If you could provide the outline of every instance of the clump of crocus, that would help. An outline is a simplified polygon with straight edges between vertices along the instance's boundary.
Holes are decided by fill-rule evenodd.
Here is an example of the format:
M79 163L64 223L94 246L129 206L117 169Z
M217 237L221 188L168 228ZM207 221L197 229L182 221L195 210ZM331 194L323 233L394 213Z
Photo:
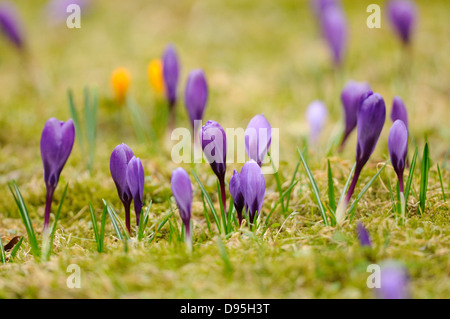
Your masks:
M404 103L400 97L399 96L395 96L393 100L392 108L390 117L391 117L392 122L395 122L397 120L402 120L405 125L408 129L408 117L406 107Z
M361 222L358 222L357 227L357 234L360 245L363 246L369 247L371 246L371 242L369 234L367 230Z
M415 26L416 20L416 7L414 2L409 0L392 0L388 2L387 10L390 22L394 30L400 38L404 45L408 45L411 41L412 33Z
M241 185L241 180L240 175L235 169L229 183L229 187L230 193L233 199L233 203L236 210L239 224L239 228L241 225L243 217L242 214L245 202L244 201L243 191Z
M4 35L14 46L20 50L24 47L24 39L22 25L16 7L9 3L5 2L0 4L0 29Z
M143 166L141 160L138 158L133 156L129 162L127 166L127 170L126 174L128 186L133 199L136 217L136 225L139 226L139 221L143 205L143 194L145 179Z
M335 66L340 66L342 63L347 43L347 35L348 31L346 18L342 8L337 5L330 5L325 7L321 14L320 18L321 22L322 33L331 51L333 60Z
M322 101L316 100L311 102L308 107L306 111L306 118L309 126L310 134L310 143L313 145L317 145L318 140L321 133L326 122L328 115L328 111L325 104Z
M226 162L227 145L226 144L226 136L225 132L218 122L209 120L202 128L200 135L200 139L203 152L207 160L218 179L221 192L222 203L225 213L226 211L226 201L225 184Z
M128 69L127 69L123 67L119 67L114 70L113 71L111 75L111 83L115 96L116 101L120 103L124 103L130 85L131 79L130 73L129 73Z
M264 199L266 188L265 179L260 167L254 160L250 160L244 164L241 170L240 177L240 182L243 195L244 199L245 207L247 211L249 217L249 221L251 225L253 225L257 216L261 213L261 210Z
M405 218L406 210L406 206L404 194L403 189L403 175L406 162L407 149L408 143L408 131L406 126L402 120L396 120L392 126L389 133L388 140L388 148L391 162L395 171L397 175L398 179L400 194L402 217Z
M110 171L118 192L118 195L123 204L125 210L126 226L129 233L131 232L130 219L130 208L133 197L128 181L127 170L128 170L128 166L132 158L134 158L134 154L130 147L125 144L121 144L116 146L111 155L110 160Z
M245 148L249 159L254 160L260 167L264 161L265 156L270 148L271 142L271 135L272 129L270 124L262 113L253 117L250 121L245 131Z
M343 111L345 120L345 128L342 140L338 151L342 151L349 136L352 131L353 131L357 124L357 115L359 106L361 102L361 99L364 93L370 90L369 84L365 82L358 82L350 80L344 87L341 93L341 99L343 107Z
M189 249L192 249L192 236L190 226L191 213L193 196L192 187L189 176L185 170L181 168L177 168L172 174L171 179L171 189L179 210L181 219L182 219L185 228L186 240Z
M179 62L178 56L175 47L172 45L168 45L166 48L162 58L163 68L163 74L164 84L166 96L168 102L170 114L169 127L173 130L175 123L175 107L177 100L177 92L178 88L180 67Z
M347 206L353 193L363 167L367 162L374 150L384 125L386 113L384 100L380 94L369 91L363 95L361 104L359 107L357 118L357 137L356 160L356 166L351 184L345 197L337 209L336 214L337 223L340 223L344 221Z
M61 172L71 152L75 138L75 130L72 118L65 122L60 121L55 118L50 118L45 124L41 137L40 146L41 153L44 169L44 177L46 188L46 201L44 221L44 234L47 234L48 231L51 207L53 196L58 183Z
M192 127L195 128L194 123L196 120L200 121L202 120L208 97L208 87L206 79L204 72L200 69L196 69L189 73L186 85L184 99L186 108L188 112ZM198 134L195 131L194 134Z
M154 59L149 62L148 67L147 69L149 82L151 87L157 96L160 96L164 91L163 67L163 65L161 59Z
M380 265L381 270L380 277L380 287L378 291L379 297L383 299L406 299L410 298L409 287L409 277L407 269L403 265L398 262L392 261L387 261Z

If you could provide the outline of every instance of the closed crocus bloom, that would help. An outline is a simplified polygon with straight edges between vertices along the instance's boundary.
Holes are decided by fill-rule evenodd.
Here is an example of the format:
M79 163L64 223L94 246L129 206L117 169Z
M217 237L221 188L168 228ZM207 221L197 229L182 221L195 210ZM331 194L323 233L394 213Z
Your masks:
M357 227L357 233L359 242L361 246L371 247L371 242L368 231L367 230L361 222L358 222Z
M347 24L345 16L343 10L338 6L327 6L323 12L321 18L322 32L331 50L334 64L337 66L341 65L346 48L347 42Z
M390 117L391 117L392 122L395 122L397 120L402 120L405 125L408 129L408 117L406 107L404 103L400 97L399 96L395 96L393 100L393 103Z
M326 106L322 101L317 100L310 103L306 111L306 117L310 130L310 140L313 145L317 144L318 139L323 128L326 122L328 116L328 112Z
M111 76L111 84L117 101L122 103L125 99L130 85L131 79L130 73L129 73L128 69L127 69L123 67L119 67L114 70Z
M148 68L148 76L150 85L154 91L157 95L161 95L163 93L164 89L163 69L163 65L161 60L159 59L154 59L149 63Z
M130 207L132 200L132 196L127 180L127 170L128 164L134 155L130 147L125 144L121 144L116 146L111 155L110 160L110 171L118 192L119 197L123 204L125 209L126 225L129 232L131 231L130 222Z
M396 120L392 126L389 133L388 142L388 146L390 158L391 162L398 177L399 182L400 192L403 192L403 174L405 166L406 160L407 149L408 141L408 131L404 123L400 120Z
M0 28L7 39L19 49L21 49L24 45L22 26L16 8L10 3L0 3Z
M241 170L240 177L240 181L246 208L249 215L249 219L251 224L253 224L256 216L260 214L262 206L264 199L266 187L265 183L265 179L260 167L255 161L251 160L244 164Z
M206 105L208 97L208 88L206 78L204 73L201 69L197 69L190 72L187 80L185 92L185 103L191 122L193 129L194 127L194 121L203 119L203 115ZM196 134L196 132L193 133Z
M134 205L136 217L136 223L139 227L139 218L142 210L143 204L143 197L144 185L145 179L143 166L141 161L138 157L133 157L129 162L127 166L127 174L126 172L127 179L127 183L134 202Z
M229 187L230 193L233 199L234 206L236 210L238 218L239 223L239 227L241 225L242 221L242 211L244 207L244 199L240 181L240 175L235 169L230 180Z
M199 133L203 152L212 169L219 181L222 199L222 203L225 213L226 211L225 181L226 165L226 152L227 154L226 136L225 132L218 122L208 120Z
M381 270L380 283L380 288L378 291L379 297L383 299L406 299L410 298L409 287L409 276L406 268L401 264L397 262L393 261L387 261L380 266Z
M340 150L342 150L351 132L353 131L357 124L357 116L359 105L361 101L362 95L366 92L370 90L369 84L365 82L358 82L351 80L346 84L341 93L341 99L343 107L345 122L345 129L342 141L340 146Z
M248 157L252 160L256 161L260 167L264 161L264 158L268 151L270 147L271 141L271 131L272 129L270 124L262 113L253 117L250 121L245 131L245 146Z
M191 212L192 208L193 195L191 182L189 176L186 171L182 168L178 168L172 173L171 180L171 189L179 210L180 216L182 220L185 227L186 233L186 240L188 241L188 245L192 243L190 227Z
M416 7L414 2L409 0L391 0L388 4L387 11L388 9L388 16L391 24L395 31L399 36L404 44L408 44L410 43L413 30L416 20Z
M50 215L53 195L58 183L61 172L71 152L75 138L75 130L72 118L65 122L60 121L55 118L50 118L45 125L41 136L40 147L44 170L44 178L47 192L44 222L44 231L48 231L48 226Z

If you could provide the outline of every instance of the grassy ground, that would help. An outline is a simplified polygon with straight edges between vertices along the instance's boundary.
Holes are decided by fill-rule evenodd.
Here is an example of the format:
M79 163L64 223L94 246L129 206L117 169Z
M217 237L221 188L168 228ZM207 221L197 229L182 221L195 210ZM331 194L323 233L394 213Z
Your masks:
M35 263L26 238L13 263L0 265L0 298L88 297L213 298L309 298L372 298L375 292L366 286L367 265L393 258L405 264L411 277L412 296L416 298L450 297L450 250L449 203L443 199L436 166L440 164L447 198L450 174L446 156L450 140L448 90L450 62L447 21L448 3L419 1L420 20L411 52L405 53L390 29L384 13L381 29L368 29L365 24L368 1L343 1L349 21L350 39L345 65L339 74L331 68L327 49L321 39L307 1L163 1L96 1L89 15L83 16L81 30L71 30L63 26L48 26L42 13L44 2L20 0L17 4L24 19L30 59L27 65L5 41L0 41L0 193L0 233L4 242L26 232L6 183L15 179L20 187L37 231L42 229L45 193L39 147L40 133L46 120L53 116L63 120L70 118L66 91L72 87L77 103L81 104L83 86L97 87L100 98L98 142L94 170L89 175L83 155L77 143L62 174L53 208L59 202L65 183L70 183L55 241L55 253L47 263ZM327 103L330 115L319 149L309 151L309 162L325 202L327 198L326 158L330 159L334 175L334 184L338 197L353 164L356 136L352 136L343 154L324 152L328 144L342 129L339 92L348 79L365 80L385 98L389 114L393 95L400 95L408 107L411 133L410 156L416 142L421 152L426 138L430 146L432 163L425 214L421 216L417 212L420 174L417 166L405 225L398 225L394 217L387 183L394 185L394 171L388 166L359 203L355 219L362 221L369 230L373 243L372 252L360 249L355 232L355 222L340 228L324 227L304 170L301 166L292 195L287 219L277 207L271 220L274 225L263 237L234 235L221 239L226 251L220 250L216 232L208 233L199 188L194 180L194 252L189 256L181 244L169 239L168 223L152 243L130 243L127 255L108 221L105 241L106 253L97 253L87 204L91 201L100 219L103 198L122 211L109 170L109 157L116 144L126 142L143 161L146 177L144 197L146 204L153 200L149 223L158 222L169 211L170 173L178 166L171 161L168 141L138 143L128 113L113 102L109 79L112 69L118 66L128 67L133 77L130 91L150 119L156 114L157 106L148 84L146 70L149 60L159 56L168 41L176 44L182 63L182 88L190 68L203 67L208 78L211 93L204 119L215 119L225 127L244 127L255 114L264 113L274 128L280 128L280 178L286 190L298 160L297 147L308 132L303 112L310 101L319 98ZM388 118L380 140L356 187L358 193L387 158L387 136L390 123ZM197 167L198 175L218 205L214 176L206 163ZM278 198L275 179L268 175L266 196L262 214L264 219ZM81 267L81 289L69 289L66 285L70 263ZM178 126L189 126L184 107L181 102L178 106ZM240 168L239 164L228 165L228 180L233 168ZM176 211L170 222L181 225Z

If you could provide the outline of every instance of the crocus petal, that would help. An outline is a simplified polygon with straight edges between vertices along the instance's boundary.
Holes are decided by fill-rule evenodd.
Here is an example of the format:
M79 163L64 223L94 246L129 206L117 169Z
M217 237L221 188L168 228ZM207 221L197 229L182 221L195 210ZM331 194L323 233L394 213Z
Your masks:
M409 276L407 270L404 266L397 262L392 261L388 261L380 265L381 269L380 288L378 292L380 297L384 299L405 299L409 298Z
M393 123L397 120L402 120L405 125L408 129L408 117L406 107L404 103L400 97L399 96L395 96L393 100L393 103L391 113L391 119Z
M208 88L206 78L203 71L199 69L190 72L188 78L185 91L185 103L191 122L193 128L194 126L194 120L202 120L208 97Z
M367 230L361 222L358 222L357 227L357 233L359 241L361 246L366 246L370 247L371 246L371 242L368 231Z
M321 18L322 30L324 36L331 50L333 58L335 65L340 65L342 62L344 54L346 48L347 38L347 24L345 16L342 9L338 6L327 6L325 10L323 10Z
M172 108L175 105L177 97L177 93L179 77L179 62L176 50L173 45L168 45L164 53L162 58L163 62L163 75L166 92L166 96L169 103Z
M252 224L257 213L259 215L261 210L264 198L266 188L265 183L265 179L260 167L255 161L251 160L244 164L241 171L240 176L241 187L243 192L245 204L250 218L250 221Z
M408 131L405 124L400 120L396 120L392 126L389 133L388 140L388 148L391 162L398 177L400 182L401 192L403 189L402 183L403 179L403 174L405 166L406 160L408 140Z
M235 169L230 180L229 187L230 193L233 199L234 205L236 210L238 214L241 214L244 206L244 200L243 193L241 188L240 175Z
M250 121L246 129L245 134L245 146L247 154L250 159L256 161L260 167L261 166L271 144L271 131L272 129L270 124L262 113L253 117Z
M127 182L134 201L140 201L142 204L143 198L143 194L145 179L143 166L141 160L136 157L132 157L127 166L127 171L126 175L127 177Z
M110 158L110 169L111 175L115 183L118 193L119 197L123 203L131 203L132 197L127 181L127 170L128 164L134 156L134 154L130 148L126 144L122 144L117 146L113 151Z
M202 128L201 132L199 132L202 145L202 149L208 162L219 180L223 180L225 175L226 169L226 152L227 154L226 136L225 132L218 122L209 120Z
M23 36L23 32L20 19L19 18L16 7L11 4L13 3L0 3L0 29L5 36L19 49L23 48L24 41Z
M191 214L193 195L191 182L189 176L185 170L181 168L177 168L172 174L171 179L171 189L179 210L182 219L185 225L188 225L191 217Z
M403 43L407 44L410 42L412 34L416 21L416 7L414 2L409 0L390 0L387 7L389 20L394 30L399 36L403 42Z
M310 130L310 139L313 144L316 144L320 134L324 126L328 116L328 112L326 106L322 101L317 100L310 103L306 111L306 117Z

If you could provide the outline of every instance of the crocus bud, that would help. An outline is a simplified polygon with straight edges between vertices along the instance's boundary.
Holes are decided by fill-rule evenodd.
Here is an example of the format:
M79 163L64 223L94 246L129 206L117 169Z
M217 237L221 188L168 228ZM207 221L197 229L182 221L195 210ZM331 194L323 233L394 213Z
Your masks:
M155 59L151 60L148 66L148 76L149 82L151 87L158 96L162 94L164 90L163 68L162 61L159 59Z
M409 290L409 276L407 270L404 266L397 262L389 261L384 263L380 266L381 270L380 283L380 288L378 291L379 297L383 299L407 299L410 297Z
M365 246L369 247L371 246L371 242L368 231L367 230L361 222L358 222L357 227L357 233L359 242L361 246Z
M119 67L114 70L111 76L111 83L115 96L116 100L121 103L125 100L130 84L131 80L131 77L129 72L128 69L127 69L123 67Z
M215 173L219 181L221 193L222 203L225 213L226 211L226 201L225 184L226 162L227 145L226 144L226 136L225 132L218 122L208 120L199 134L203 152L214 173Z
M310 141L312 145L317 144L320 134L324 126L328 116L328 112L326 106L322 101L317 100L310 103L306 111L306 116L310 131Z
M179 62L178 58L177 53L173 45L168 45L163 55L163 75L167 99L171 108L173 108L176 102L177 98L177 93L179 78Z
M400 97L399 96L395 96L393 100L393 103L390 117L391 117L392 122L395 122L397 120L402 120L405 125L407 129L408 127L408 117L406 107L404 103Z
M265 179L260 167L255 161L251 160L244 164L241 170L240 176L241 190L242 188L245 204L248 211L250 223L253 224L256 216L260 214L264 198L266 187L265 183Z
M12 5L12 3L0 3L0 28L7 39L20 50L23 47L24 43L22 26L15 6Z
M130 207L132 200L132 196L127 180L127 168L130 161L134 156L134 154L130 148L125 144L121 144L116 146L111 155L110 160L110 169L111 175L113 179L117 189L118 195L124 206L125 212L126 222L127 228L129 232L131 231L130 222Z
M50 215L52 198L58 183L61 172L71 152L75 138L75 130L72 118L65 122L60 121L55 118L50 118L45 124L41 137L40 146L41 153L44 169L44 178L47 192L44 225L44 231L48 230L48 226Z
M247 154L250 159L255 161L260 167L264 161L264 158L268 151L270 147L271 143L271 131L272 129L270 124L262 113L253 117L250 121L245 131L245 146Z
M208 97L208 88L207 83L204 72L200 69L197 69L190 72L187 80L185 92L185 103L191 122L193 129L194 127L194 120L202 120ZM196 132L193 133L196 134Z
M388 140L388 148L391 162L396 173L399 181L400 192L404 193L403 192L403 174L405 166L406 160L408 140L408 131L404 123L400 120L396 120L392 126L389 133Z
M324 9L322 13L321 20L322 32L329 47L332 53L333 61L336 66L341 65L345 51L347 43L347 24L345 16L343 10L338 6L327 6L325 10Z
M180 216L184 224L186 232L186 238L191 244L191 240L190 223L192 206L193 196L192 187L189 176L186 171L182 168L178 168L172 173L171 180L171 189L179 210Z
M127 179L127 183L134 202L134 205L136 217L136 223L139 227L139 218L142 210L143 204L143 195L145 179L143 166L140 159L133 156L129 162L127 166L127 170L126 175Z
M340 148L342 150L350 134L357 125L357 115L362 96L364 93L370 90L369 84L365 82L358 82L351 80L346 84L341 93L341 99L343 107L343 111L345 120L345 129L343 137Z
M414 2L409 0L391 0L388 4L387 11L388 9L388 16L391 24L394 30L398 35L404 44L409 44L411 39L412 33L415 26L416 20L416 7Z
M239 223L239 227L241 225L242 221L242 211L244 207L244 199L240 181L240 174L235 170L234 169L233 175L230 180L229 187L230 193L233 199L234 206L236 210L238 218Z

